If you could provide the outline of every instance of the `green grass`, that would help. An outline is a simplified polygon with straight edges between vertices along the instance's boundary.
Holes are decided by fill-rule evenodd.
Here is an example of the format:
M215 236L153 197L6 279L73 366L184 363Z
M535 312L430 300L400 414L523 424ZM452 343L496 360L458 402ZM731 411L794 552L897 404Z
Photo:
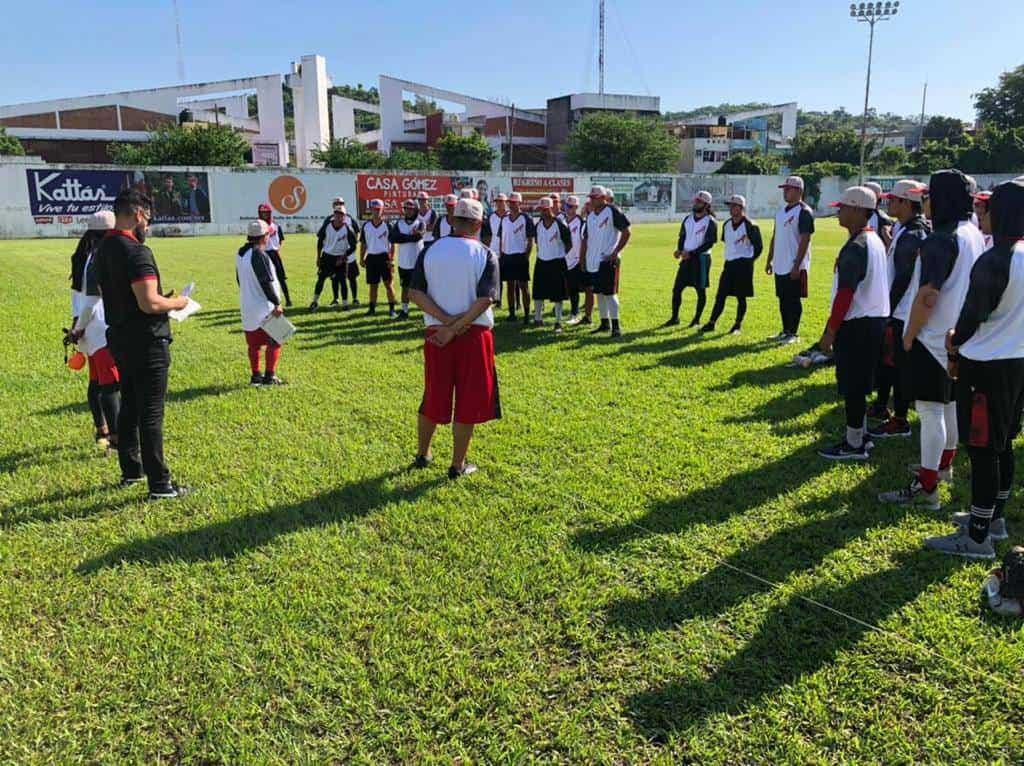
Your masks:
M285 348L280 372L292 384L281 390L251 390L236 305L234 238L153 241L168 287L196 279L204 313L175 328L166 450L175 475L199 490L181 504L147 504L139 492L112 489L118 469L92 446L84 376L63 369L58 330L66 322L69 241L0 242L1 447L0 452L0 762L269 763L380 762L1011 763L1024 760L1024 637L1019 624L990 616L977 595L987 566L926 554L920 543L967 501L966 462L941 514L881 506L874 495L902 484L917 441L880 444L867 465L832 465L813 452L836 439L843 423L832 372L784 369L793 351L761 343L779 327L771 283L761 272L743 336L704 338L658 325L667 317L676 226L638 226L623 270L623 341L500 326L496 332L505 419L480 429L471 453L483 470L463 483L445 481L451 431L440 429L434 470L409 474L421 388L420 328L352 314L291 312L301 333ZM842 237L832 220L819 225L804 332L808 342L824 322L831 266ZM304 306L312 289L313 239L294 236L285 252L293 293ZM883 629L880 633L810 602L819 602ZM1020 500L1011 500L1011 525L1021 530ZM718 328L727 329L735 308L731 301Z

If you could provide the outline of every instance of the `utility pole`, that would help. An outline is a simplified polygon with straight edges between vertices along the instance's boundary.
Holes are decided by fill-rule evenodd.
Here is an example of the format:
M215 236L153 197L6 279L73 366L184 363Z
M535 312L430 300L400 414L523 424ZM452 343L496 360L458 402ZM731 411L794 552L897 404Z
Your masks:
M920 119L918 150L920 152L923 148L923 136L925 125L925 110L927 91L928 86L927 81L924 84L922 100L922 105Z
M177 70L179 82L185 83L185 68L182 42L180 16L177 0L172 0L173 12L174 12L177 50Z
M598 54L599 84L599 94L603 95L605 91L605 0L599 0L599 50Z
M870 26L868 61L861 135L859 179L859 184L863 184L865 163L866 141L873 48L874 29L877 22L887 20L898 13L899 1L894 2L862 2L858 4L850 3L850 17L861 23L866 22Z
M515 114L515 104L513 103L511 107L511 119L509 127L509 164L508 171L512 172L513 155Z

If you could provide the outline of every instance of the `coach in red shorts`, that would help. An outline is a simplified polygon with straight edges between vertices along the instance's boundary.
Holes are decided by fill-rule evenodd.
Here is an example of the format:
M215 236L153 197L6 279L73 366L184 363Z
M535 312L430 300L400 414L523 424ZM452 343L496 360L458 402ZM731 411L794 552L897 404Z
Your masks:
M454 449L448 476L453 480L472 473L477 469L466 458L475 425L499 418L501 414L494 355L492 306L498 295L499 276L497 256L478 240L483 218L483 207L478 200L460 199L455 207L452 236L439 239L419 255L411 284L411 300L423 311L426 325L425 360L425 389L419 416L419 448L413 467L426 468L432 460L431 445L437 425L451 423L454 408Z

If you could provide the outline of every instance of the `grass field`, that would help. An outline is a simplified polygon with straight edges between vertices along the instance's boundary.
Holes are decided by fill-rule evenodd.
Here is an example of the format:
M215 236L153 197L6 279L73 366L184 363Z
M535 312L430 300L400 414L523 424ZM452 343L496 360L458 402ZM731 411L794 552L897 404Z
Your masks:
M1020 763L1024 758L1024 632L983 608L977 591L988 566L924 553L922 537L947 530L946 517L967 502L966 460L942 513L882 507L874 496L907 480L904 464L916 458L915 441L880 444L866 465L829 465L814 450L837 440L843 422L831 369L809 373L782 366L795 350L770 347L761 340L779 329L771 284L761 272L743 336L727 337L734 302L710 339L659 325L667 318L676 226L637 226L623 266L623 341L499 325L496 335L505 419L480 429L471 454L482 470L462 483L445 480L451 430L440 430L434 470L409 473L422 380L419 325L337 312L291 312L301 332L285 349L280 372L291 384L280 390L250 389L233 273L236 238L152 241L168 287L196 279L204 313L175 328L166 449L175 476L198 490L180 504L147 504L141 491L113 489L118 468L93 448L83 375L63 369L59 328L66 324L69 241L0 242L0 393L0 762L281 763L481 762L844 763ZM835 221L821 221L803 330L808 343L824 322L831 264L842 238ZM313 276L313 238L288 238L285 257L297 306L308 304ZM1019 496L1010 502L1010 525L1022 530Z

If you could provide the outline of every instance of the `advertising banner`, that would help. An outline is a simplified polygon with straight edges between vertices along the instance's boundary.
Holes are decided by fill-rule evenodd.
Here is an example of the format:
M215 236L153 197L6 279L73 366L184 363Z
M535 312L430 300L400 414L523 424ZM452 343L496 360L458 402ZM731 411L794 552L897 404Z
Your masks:
M326 217L331 216L332 200L340 196L346 200L351 214L356 215L355 188L355 176L321 171L305 171L294 169L285 173L275 170L227 170L215 176L216 209L216 222L222 225L242 226L256 217L258 205L265 203L271 206L275 222L283 226L286 232L315 232Z
M357 174L356 185L357 205L358 217L369 218L368 202L373 199L378 198L384 202L384 216L389 217L401 216L401 207L404 200L416 197L419 192L424 191L431 197L433 206L439 209L440 199L453 192L452 177L445 175L405 175L389 173L373 174Z
M572 194L574 190L574 181L571 176L561 177L547 177L538 176L534 177L511 177L512 191L521 193L523 197L521 208L524 212L533 212L537 199L553 192L557 192L563 195Z
M605 175L591 177L592 185L600 185L610 188L615 196L615 204L625 210L636 209L648 212L667 212L671 209L672 195L672 178L635 175Z
M211 207L206 172L190 173L185 172L105 170L50 170L28 169L26 173L30 210L33 218L84 216L102 209L110 209L117 195L123 188L134 187L154 200L153 224L190 222L205 223L211 222Z

